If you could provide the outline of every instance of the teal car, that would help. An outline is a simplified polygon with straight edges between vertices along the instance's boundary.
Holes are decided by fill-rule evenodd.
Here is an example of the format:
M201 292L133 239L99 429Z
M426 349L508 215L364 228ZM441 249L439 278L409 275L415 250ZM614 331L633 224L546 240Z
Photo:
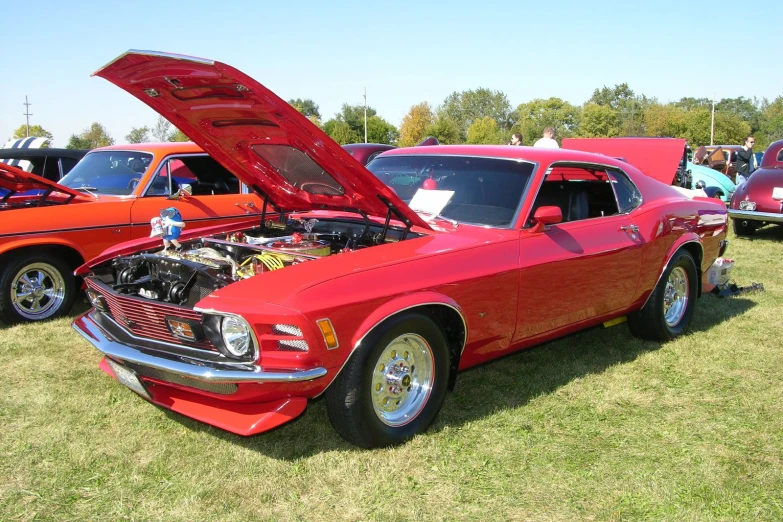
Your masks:
M721 199L724 203L729 204L737 186L725 175L721 172L710 168L706 166L693 164L689 161L686 168L691 172L692 188L701 188L711 197L715 197Z

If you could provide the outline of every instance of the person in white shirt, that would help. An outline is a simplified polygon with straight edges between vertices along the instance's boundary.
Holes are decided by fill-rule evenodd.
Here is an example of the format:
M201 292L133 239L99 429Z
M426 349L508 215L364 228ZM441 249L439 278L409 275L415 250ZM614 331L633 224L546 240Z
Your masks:
M560 148L557 142L554 138L554 130L551 126L547 126L544 130L543 137L536 141L533 147L554 148Z

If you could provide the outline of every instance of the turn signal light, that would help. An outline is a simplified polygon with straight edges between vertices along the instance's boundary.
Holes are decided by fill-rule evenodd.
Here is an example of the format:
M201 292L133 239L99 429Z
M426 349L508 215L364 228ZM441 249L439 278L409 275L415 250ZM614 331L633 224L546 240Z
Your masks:
M335 349L339 347L339 343L335 332L331 322L328 318L322 319L316 321L319 328L324 338L328 350Z

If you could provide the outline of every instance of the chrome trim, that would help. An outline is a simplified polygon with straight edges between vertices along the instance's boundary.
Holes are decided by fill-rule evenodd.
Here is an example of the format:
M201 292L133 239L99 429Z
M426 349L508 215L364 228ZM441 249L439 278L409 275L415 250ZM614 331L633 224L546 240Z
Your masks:
M102 71L128 55L141 55L157 57L174 59L176 60L187 61L204 65L214 65L214 60L207 59L172 53L153 51L130 49L107 63L91 74L91 76L95 76Z
M640 309L646 306L655 289L660 282L663 275L668 267L669 264L676 254L687 244L691 243L695 243L699 245L701 249L702 257L704 253L703 246L700 241L694 240L688 240L690 241L683 242L672 254L666 261L661 272L658 277L654 286L653 286L649 296L647 298ZM697 265L697 272L701 270L698 260L694 260ZM697 281L697 289L700 287L701 283L700 277Z
M755 221L762 221L776 223L783 223L783 213L776 213L752 211L733 210L729 208L728 213L729 217L735 219L741 219Z
M182 356L162 353L151 353L119 343L108 337L92 318L89 312L77 318L72 327L78 332L105 356L117 361L126 362L175 374L184 377L210 383L250 383L311 381L327 375L327 370L320 367L308 370L285 372L268 372L253 364L233 365L202 361Z
M358 340L345 359L343 363L335 374L331 382L318 396L326 392L326 390L337 378L354 353L360 346L363 340L379 325L386 320L400 313L410 309L425 306L436 305L445 306L450 308L457 312L463 323L463 328L465 333L460 354L461 358L467 343L468 335L468 327L462 311L456 307L446 303L440 302L425 302L406 307L389 314L372 325L362 337Z

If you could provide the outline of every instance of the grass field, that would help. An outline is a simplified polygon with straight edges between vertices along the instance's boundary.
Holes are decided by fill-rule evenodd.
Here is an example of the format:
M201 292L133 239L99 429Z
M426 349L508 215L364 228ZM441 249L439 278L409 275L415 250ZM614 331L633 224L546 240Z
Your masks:
M70 328L70 318L43 325L0 326L0 520L233 520L674 520L783 520L783 227L762 230L753 240L731 238L728 256L738 260L733 274L738 283L764 282L767 292L720 300L710 295L699 300L691 333L667 345L633 339L625 325L586 331L463 373L431 431L398 448L361 451L343 442L329 426L324 401L314 402L300 419L273 432L250 438L237 437L153 406L98 371L99 354Z

